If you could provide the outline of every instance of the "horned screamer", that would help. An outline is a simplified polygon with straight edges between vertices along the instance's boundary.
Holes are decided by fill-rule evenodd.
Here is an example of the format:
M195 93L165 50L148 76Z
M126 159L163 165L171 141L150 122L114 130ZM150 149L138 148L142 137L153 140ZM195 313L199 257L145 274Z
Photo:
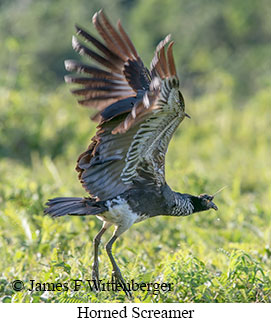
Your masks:
M172 49L173 44L169 35L158 44L149 70L145 67L129 37L119 21L115 30L102 10L93 16L93 24L102 38L103 43L80 27L76 26L77 34L84 42L79 41L73 36L72 44L75 51L84 56L88 57L100 66L84 64L69 60L65 62L66 70L83 75L66 76L65 81L83 86L72 90L73 95L80 96L79 103L98 110L92 119L99 122L97 132L86 151L79 156L76 168L81 183L89 194L88 198L68 197L61 197L48 200L45 213L55 218L66 215L96 215L104 224L94 239L94 262L92 268L93 279L99 281L98 256L98 248L102 235L111 225L115 227L113 235L106 245L106 250L113 267L112 275L116 281L125 286L124 280L112 254L112 246L118 237L136 223L160 215L180 217L211 209L218 210L213 201L214 195L202 194L198 196L173 192L165 181L165 157L170 139L181 122L188 116L185 111L184 99L179 89L179 80L176 73ZM91 43L94 50L87 47L85 43Z

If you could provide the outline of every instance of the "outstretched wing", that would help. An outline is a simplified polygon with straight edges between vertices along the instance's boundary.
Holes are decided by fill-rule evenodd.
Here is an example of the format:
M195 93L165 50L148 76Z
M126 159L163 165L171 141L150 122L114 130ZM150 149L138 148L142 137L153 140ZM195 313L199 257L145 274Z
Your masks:
M132 43L119 21L118 24L118 31L112 26L102 10L93 16L93 23L97 30L104 40L105 44L102 43L82 28L76 25L77 35L82 37L85 42L93 45L97 49L94 51L79 41L73 36L72 43L73 47L79 54L90 58L97 63L101 65L102 68L96 66L83 64L72 60L65 61L65 66L68 71L84 74L83 76L73 76L67 75L64 80L68 83L75 83L83 85L84 87L70 91L75 95L80 97L77 101L83 105L98 109L98 113L91 118L94 120L100 120L100 114L105 108L114 103L129 97L135 97L139 91L144 91L148 89L151 80L149 71L145 68ZM125 110L123 105L121 109Z
M72 62L69 66L69 70L92 74L91 78L81 77L69 77L68 82L83 84L85 88L73 91L73 93L85 96L84 100L79 102L98 108L100 121L97 132L87 150L79 156L77 166L80 180L85 188L91 195L103 200L113 197L138 184L160 186L165 184L165 156L169 142L174 132L185 116L183 98L179 90L179 84L174 63L172 51L173 42L169 43L166 54L164 49L169 42L170 36L166 37L157 47L151 66L150 74L138 56L130 40L119 23L117 32L101 11L93 17L94 24L105 42L106 46L84 31L79 30L80 34L102 52L103 56L97 54L77 42L75 48L82 54L86 54L104 66L104 70Z

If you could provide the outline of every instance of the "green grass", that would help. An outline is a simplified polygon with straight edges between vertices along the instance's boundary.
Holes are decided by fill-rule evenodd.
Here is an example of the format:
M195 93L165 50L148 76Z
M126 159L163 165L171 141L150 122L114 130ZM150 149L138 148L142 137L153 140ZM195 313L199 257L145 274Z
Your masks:
M270 157L271 135L270 92L262 90L243 106L239 106L230 99L231 95L224 89L217 89L209 94L196 100L186 97L187 111L193 119L184 121L172 140L167 157L166 174L169 185L175 190L197 194L205 192L213 193L223 186L228 187L215 199L220 211L209 211L182 218L157 217L135 225L116 242L113 251L125 278L139 282L166 282L174 284L173 291L156 295L151 292L134 292L134 302L271 302L271 166ZM94 217L65 217L55 220L43 216L43 207L48 198L58 196L85 196L74 169L77 156L86 148L96 127L88 119L88 111L78 108L65 87L58 89L52 94L40 95L31 91L9 91L3 88L0 94L0 171L1 175L0 186L0 296L3 302L121 302L128 301L124 293L103 292L96 294L88 290L49 292L23 290L19 292L12 291L11 282L19 278L28 286L31 278L39 282L69 282L73 279L91 279L91 265L93 257L92 240L102 223ZM111 267L103 247L111 233L106 233L101 246L100 265L101 278L107 280L111 278Z

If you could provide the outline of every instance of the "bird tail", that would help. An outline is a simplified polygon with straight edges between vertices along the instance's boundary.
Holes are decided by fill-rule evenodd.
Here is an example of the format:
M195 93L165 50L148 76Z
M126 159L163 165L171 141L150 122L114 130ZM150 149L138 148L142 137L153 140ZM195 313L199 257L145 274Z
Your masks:
M52 217L58 217L66 215L96 215L107 211L107 207L105 206L103 202L90 199L86 198L68 197L57 197L59 198L50 199L46 204L47 208L45 208L44 213L49 215Z

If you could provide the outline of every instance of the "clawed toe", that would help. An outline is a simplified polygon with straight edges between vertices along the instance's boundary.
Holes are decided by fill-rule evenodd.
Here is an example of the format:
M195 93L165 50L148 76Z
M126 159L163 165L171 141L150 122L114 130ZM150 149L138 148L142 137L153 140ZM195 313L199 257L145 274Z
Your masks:
M112 271L112 282L120 284L120 285L122 289L125 293L126 295L129 299L133 299L133 296L129 289L128 289L124 279L123 278L119 269Z

